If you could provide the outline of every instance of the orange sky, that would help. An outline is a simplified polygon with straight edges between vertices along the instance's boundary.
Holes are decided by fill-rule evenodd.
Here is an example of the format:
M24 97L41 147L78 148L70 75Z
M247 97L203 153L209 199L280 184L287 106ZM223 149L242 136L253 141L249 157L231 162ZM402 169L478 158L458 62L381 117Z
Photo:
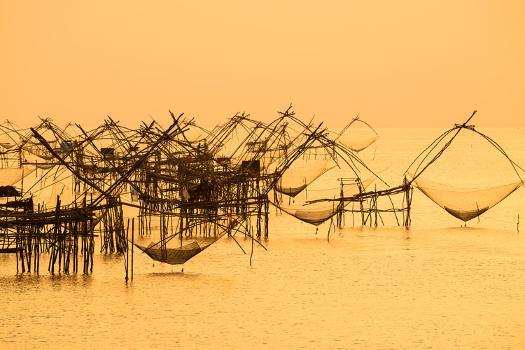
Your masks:
M201 124L212 125L239 111L249 112L255 118L269 120L292 101L297 112L306 119L314 115L334 127L340 126L357 113L375 126L447 127L466 118L474 108L480 111L474 123L485 126L525 127L525 2L518 0L471 0L323 1L312 4L306 1L179 1L0 1L0 117L26 124L38 115L48 116L59 122L76 121L94 127L107 113L119 120L131 123L154 116L167 121L167 109L195 116Z

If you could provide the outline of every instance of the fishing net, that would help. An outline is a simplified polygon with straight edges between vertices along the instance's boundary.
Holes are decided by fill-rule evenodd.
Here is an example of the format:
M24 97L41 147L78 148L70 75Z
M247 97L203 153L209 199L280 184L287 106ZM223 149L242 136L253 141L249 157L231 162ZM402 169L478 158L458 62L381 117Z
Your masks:
M336 141L356 152L359 152L367 148L371 145L376 142L379 137L377 133L369 124L358 118L354 118L340 133L332 132L333 137L335 136Z
M31 192L35 203L41 205L45 208L50 209L55 208L57 203L57 197L60 197L61 205L73 205L82 206L85 198L88 202L92 197L96 197L98 193L92 192L76 192L69 186L64 183L66 179L62 178L59 182L51 183L49 178L47 182L44 182L41 188L33 188Z
M20 181L24 177L32 173L36 169L33 167L25 167L21 168L0 168L0 186L10 186L14 185Z
M55 208L57 200L57 196L60 196L61 204L65 205L66 204L70 204L74 198L72 193L72 189L68 186L62 183L54 183L50 188L46 189L44 193L45 203L44 203L47 208ZM49 189L51 190L49 194Z
M198 239L193 239L188 243L182 245L182 246L174 248L160 248L157 243L152 243L146 247L137 243L134 243L139 249L149 256L153 260L173 265L183 264L193 257L201 252L212 244L217 240L216 238L210 239L200 238Z
M291 167L285 171L275 188L276 191L294 197L302 191L310 184L326 172L331 168L329 160L324 159L320 160L307 160L301 159L294 162Z
M304 222L317 226L330 219L339 211L343 209L341 203L337 201L324 201L311 204L286 204L281 201L273 204L275 205L285 212ZM326 199L337 198L340 194L340 188L331 188L333 189L317 190L309 190L310 200L321 199ZM343 196L348 197L353 196L361 192L360 187L356 184L352 184L343 186ZM374 179L367 179L362 183L363 189L372 183ZM330 193L334 194L331 197Z
M339 141L352 150L356 152L359 152L364 150L374 143L377 139L377 135L371 135L367 136L363 135L359 137L352 136L354 137L344 137Z
M183 238L179 240L175 239L175 235L169 237L168 239L154 243L150 243L147 247L138 243L134 243L139 249L149 256L153 260L173 265L183 264L219 240L224 235L236 227L242 218L230 216L224 224L219 226L223 229L219 234L213 237L197 237ZM162 241L167 244L163 247L161 245ZM184 237L179 233L178 233L179 237Z
M341 205L339 202L322 202L320 203L312 204L301 206L292 206L281 203L276 204L280 209L289 214L304 222L317 226L323 223L334 216L338 211Z
M68 123L62 130L64 134L71 138L79 136L82 134L79 128L78 128L72 123Z
M522 185L521 181L498 186L478 189L454 187L418 178L415 182L417 188L429 198L444 209L450 214L457 218L466 222L482 214L496 205L516 190Z
M321 176L304 190L296 196L287 200L277 193L269 197L273 199L273 204L288 214L304 222L317 226L330 219L340 210L342 210L340 201L333 201L341 196L346 197L350 197L358 194L369 186L374 182L374 178L370 177L362 180L358 179L348 179L340 177L348 173L348 169L333 168ZM318 200L318 202L307 204L309 202ZM346 201L345 205L350 203Z
M415 186L430 199L443 208L451 215L465 222L477 217L498 204L522 185L519 166L505 152L501 146L488 136L476 130L474 126L463 124L451 129L440 136L419 155L406 172Z

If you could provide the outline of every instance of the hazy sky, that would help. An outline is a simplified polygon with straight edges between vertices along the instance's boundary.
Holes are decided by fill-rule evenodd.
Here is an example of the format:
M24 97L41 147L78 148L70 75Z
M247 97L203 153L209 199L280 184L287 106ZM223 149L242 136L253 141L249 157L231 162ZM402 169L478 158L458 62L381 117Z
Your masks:
M479 110L475 124L486 126L525 126L525 0L468 1L464 0L328 1L193 1L0 1L0 119L8 118L23 124L39 115L51 117L59 122L78 121L92 127L109 113L115 119L131 123L154 116L167 121L167 109L192 115L203 125L212 125L240 111L246 111L256 118L269 121L292 101L298 113L306 119L314 115L334 127L341 126L357 113L376 126L447 127L466 118L474 108Z

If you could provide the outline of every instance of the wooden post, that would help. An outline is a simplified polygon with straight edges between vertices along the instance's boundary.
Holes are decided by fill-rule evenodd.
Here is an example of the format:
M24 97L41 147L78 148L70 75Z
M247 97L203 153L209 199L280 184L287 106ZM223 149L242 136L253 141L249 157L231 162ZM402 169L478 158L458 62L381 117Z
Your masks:
M126 247L125 274L125 279L126 283L128 282L128 278L129 262L129 249L128 245L129 239L129 219L128 217L126 232Z
M132 248L131 257L131 280L133 280L134 271L133 267L134 253L134 218L132 218L132 245L131 250Z

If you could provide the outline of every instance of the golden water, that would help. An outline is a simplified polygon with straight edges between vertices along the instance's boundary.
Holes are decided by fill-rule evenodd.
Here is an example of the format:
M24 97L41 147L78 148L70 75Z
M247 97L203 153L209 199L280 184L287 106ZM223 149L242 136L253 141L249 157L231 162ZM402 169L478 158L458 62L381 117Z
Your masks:
M356 229L349 227L331 234L330 242L326 241L327 224L320 226L317 236L313 227L284 215L272 216L268 252L256 247L251 268L249 264L250 240L239 240L249 255L244 255L232 240L224 238L180 268L151 262L145 255L136 254L134 282L125 284L122 257L96 255L93 275L17 275L14 255L0 255L0 348L198 348L255 349L259 348L354 349L525 349L525 223L521 233L516 232L517 214L521 212L525 222L522 188L505 201L465 227L416 191L414 197L413 228L408 231L396 227ZM377 158L390 151L391 176L408 165L419 149L437 135L435 130L403 130L404 139L396 138L400 131L384 130L382 142L377 149ZM495 131L491 133L500 140L504 135L508 152L524 165L525 131ZM496 177L498 169L487 167Z

